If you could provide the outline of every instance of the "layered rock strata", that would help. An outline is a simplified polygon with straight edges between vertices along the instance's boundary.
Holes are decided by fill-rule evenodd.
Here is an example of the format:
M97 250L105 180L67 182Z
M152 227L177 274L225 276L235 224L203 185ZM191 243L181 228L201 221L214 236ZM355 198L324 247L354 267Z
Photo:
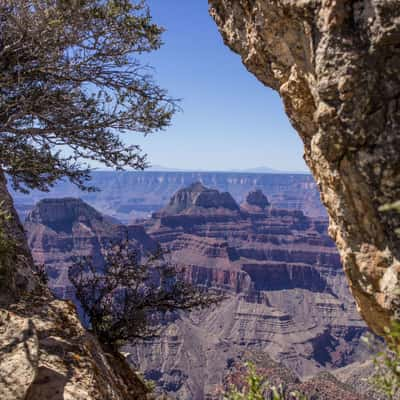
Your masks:
M196 183L177 192L166 207L140 226L123 226L105 217L81 201L73 199L42 200L30 214L25 225L34 258L47 264L51 287L63 296L70 297L66 272L73 255L90 255L101 260L102 248L111 239L119 240L124 232L134 230L141 233L131 237L133 245L143 249L153 248L158 241L168 252L166 256L170 262L184 268L187 280L197 285L218 288L226 292L228 297L223 303L206 310L200 310L187 314L166 315L165 329L159 338L124 348L132 365L143 370L147 378L156 381L159 389L179 399L211 399L229 371L231 364L239 360L245 350L266 354L283 362L297 374L304 376L313 375L321 370L343 366L364 356L358 341L366 328L356 312L353 300L347 288L337 251L326 233L327 224L325 220L308 218L301 211L272 208L263 192L251 192L240 207L228 193L221 193Z
M176 193L168 205L145 223L147 232L167 250L171 262L185 268L187 279L200 286L223 288L228 294L228 299L214 308L174 318L159 339L128 348L131 362L144 368L147 378L156 380L159 386L180 399L196 399L211 398L227 372L229 364L235 361L245 349L268 355L283 362L299 375L310 376L322 370L346 365L364 354L358 341L366 329L355 309L355 304L348 290L337 252L333 243L326 233L326 221L307 217L300 211L269 208L268 201L263 193L250 193L242 207L231 207L231 200L221 201L223 194L207 189L198 183ZM208 204L198 203L197 199L202 197L202 193L207 193Z
M261 82L279 92L290 120L304 142L305 158L321 191L322 200L328 210L330 218L330 233L338 246L351 289L364 319L379 334L390 319L399 309L400 267L399 257L400 241L393 230L400 225L400 216L379 211L380 206L400 199L400 111L400 6L397 0L361 0L357 1L303 0L290 1L282 0L209 0L211 14L217 24L226 44L241 56L244 64Z
M276 208L301 209L306 215L315 216L326 216L326 211L321 203L317 186L310 174L277 174L226 172L165 172L143 171L93 171L91 183L100 190L96 192L83 192L67 181L60 182L48 193L33 191L28 195L12 192L18 211L23 218L33 209L36 203L44 198L54 198L77 197L81 198L87 203L103 213L115 217L125 223L130 223L135 218L149 217L152 213L166 206L172 195L178 190L198 181L208 187L229 192L238 203L242 202L249 191L258 188L268 194L270 203Z

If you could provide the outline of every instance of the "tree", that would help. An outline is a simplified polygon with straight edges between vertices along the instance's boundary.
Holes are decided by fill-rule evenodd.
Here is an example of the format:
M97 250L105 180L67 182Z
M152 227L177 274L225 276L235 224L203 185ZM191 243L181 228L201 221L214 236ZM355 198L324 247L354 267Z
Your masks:
M145 134L162 129L168 125L177 107L176 101L154 82L149 69L138 60L137 55L159 49L163 29L153 23L145 2L137 0L0 0L0 201L5 201L3 210L13 217L0 227L8 237L18 238L17 249L19 259L14 261L11 273L1 287L9 288L2 292L4 298L18 297L25 291L32 291L36 282L29 269L33 264L22 228L7 190L5 174L9 177L14 188L23 191L33 189L48 190L58 179L65 177L83 189L93 189L88 183L90 176L90 162L98 162L117 169L128 167L141 169L146 165L146 158L137 145L125 146L118 134L136 131Z
M145 134L161 129L168 125L176 108L176 102L168 96L166 92L154 83L148 69L135 56L158 49L161 44L162 29L153 23L144 1L124 0L0 0L0 160L2 170L9 175L15 188L25 190L36 188L46 190L64 175L81 188L87 188L86 182L89 177L88 161L95 161L119 169L126 167L143 168L147 163L138 146L125 146L118 135L122 132L141 132Z
M80 303L91 329L103 344L114 348L137 339L145 339L155 335L159 332L159 317L167 312L182 310L189 310L195 307L205 307L223 300L223 295L195 287L184 281L180 272L173 266L168 265L163 258L162 253L158 251L144 262L140 262L139 254L130 248L128 240L121 243L109 246L104 253L104 267L100 269L94 265L91 259L86 257L80 258L69 268L69 278L76 290L76 296Z

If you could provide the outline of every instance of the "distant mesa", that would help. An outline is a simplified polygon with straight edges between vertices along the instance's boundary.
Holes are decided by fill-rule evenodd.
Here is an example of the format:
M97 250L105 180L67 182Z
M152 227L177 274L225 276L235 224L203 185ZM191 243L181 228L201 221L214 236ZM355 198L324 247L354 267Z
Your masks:
M271 205L266 196L260 189L255 189L257 190L250 191L247 196L244 203L244 208L254 208L258 209L263 210L270 206Z
M163 214L183 214L210 209L223 209L231 211L238 211L239 207L229 192L220 192L217 190L208 188L204 186L200 182L196 182L187 187L180 190L173 195L169 203L162 211Z
M93 221L106 221L109 223L115 223L116 221L110 217L105 217L102 214L79 198L54 198L52 199L44 199L38 202L33 210L28 215L26 219L26 223L39 223L50 226L70 225L74 221L93 223Z

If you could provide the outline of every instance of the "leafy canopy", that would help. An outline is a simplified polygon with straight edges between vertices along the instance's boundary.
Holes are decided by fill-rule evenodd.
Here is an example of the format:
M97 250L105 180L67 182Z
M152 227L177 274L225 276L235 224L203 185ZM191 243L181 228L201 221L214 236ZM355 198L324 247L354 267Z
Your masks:
M88 161L96 161L117 169L128 167L140 169L146 165L145 157L137 145L125 146L118 133L137 132L147 134L161 129L168 125L177 107L176 101L154 82L149 69L138 60L137 55L159 49L161 41L162 28L154 24L144 1L132 0L0 0L0 153L1 167L11 178L14 188L24 191L35 188L46 191L60 178L65 176L80 187L88 189L86 182L89 178Z

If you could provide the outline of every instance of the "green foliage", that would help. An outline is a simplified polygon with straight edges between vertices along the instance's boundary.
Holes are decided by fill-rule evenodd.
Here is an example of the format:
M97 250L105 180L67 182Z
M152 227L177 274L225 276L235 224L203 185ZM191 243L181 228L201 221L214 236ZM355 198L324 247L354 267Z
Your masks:
M375 373L371 379L372 384L381 392L385 394L389 400L392 400L400 398L400 321L392 321L392 325L385 328L386 336L385 335L386 344L385 348L380 352L377 355L374 360L375 368Z
M389 204L386 204L380 207L379 210L379 211L384 212L394 211L395 212L400 213L400 200L397 201ZM396 228L398 229L395 229L395 233L399 236L400 236L400 228Z
M89 161L95 161L117 169L128 167L140 169L146 166L146 159L137 145L127 146L121 141L119 133L139 132L146 134L162 129L169 124L177 108L176 101L154 82L149 68L141 63L139 58L142 53L151 52L160 48L163 29L153 23L145 1L135 0L0 0L0 168L9 175L14 188L24 191L32 189L48 190L59 178L66 177L82 188L90 189L85 182L89 179Z
M291 392L286 395L282 386L275 386L270 384L267 379L257 372L257 370L254 364L250 362L246 362L245 365L246 369L246 373L243 378L243 381L235 384L231 384L228 391L223 394L223 400L283 400L287 399L294 400L307 400L306 397L297 392Z
M166 264L160 251L143 262L136 251L131 249L128 241L109 247L104 253L105 262L103 267L94 264L90 258L81 258L69 269L69 277L76 290L76 296L79 301L88 320L91 329L103 344L115 348L138 339L146 339L159 333L159 321L163 313L180 310L189 310L196 307L206 307L222 300L223 296L217 293L207 292L186 283L175 268Z
M44 264L35 264L33 270L34 273L37 277L40 283L43 287L47 287L48 282L49 280L47 272Z
M11 217L10 213L6 210L4 210L4 201L1 201L0 204L0 288L9 286L12 279L12 274L11 272L16 258L17 248L16 243L7 233L7 224Z

